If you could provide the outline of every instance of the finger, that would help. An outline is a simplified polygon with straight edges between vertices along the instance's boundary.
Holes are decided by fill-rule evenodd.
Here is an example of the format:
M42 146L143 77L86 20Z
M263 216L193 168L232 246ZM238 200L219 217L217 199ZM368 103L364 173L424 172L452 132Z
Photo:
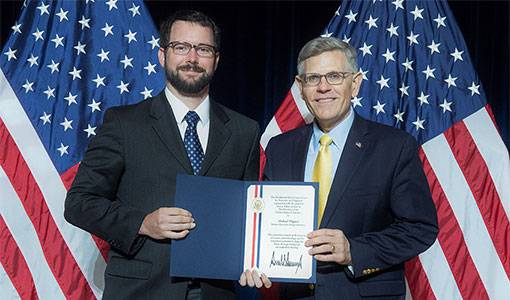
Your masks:
M196 224L194 223L187 223L185 224L168 224L160 225L160 228L165 231L177 231L188 230L192 229L196 227Z
M263 273L261 275L261 279L263 283L266 288L270 288L272 285L272 283L267 276Z
M246 273L247 282L248 286L252 287L256 286L255 285L252 275L252 272L249 270L247 270Z
M310 248L308 252L309 252L310 255L325 254L331 254L333 249L331 244L322 244L324 245L317 246ZM335 252L336 250L337 252L340 250L335 248Z
M185 230L183 231L176 232L172 231L164 231L163 234L166 238L175 239L181 239L187 236L189 232L189 230Z
M246 278L246 272L243 272L241 275L240 279L239 280L239 284L242 286L246 286L247 281Z
M311 232L307 234L307 237L311 239L312 238L319 236L336 236L340 233L344 234L343 233L341 230L335 229L321 228L323 229L316 230Z
M192 216L191 212L188 211L184 209L176 207L163 207L159 209L165 214L170 215L180 215L187 216L191 217Z
M194 220L193 218L189 216L175 215L167 215L163 217L162 218L162 222L171 223L189 223L194 222Z
M257 288L261 288L263 285L263 283L261 279L258 271L256 270L255 269L252 273L252 275L255 285Z
M305 246L307 247L312 246L316 246L318 245L330 243L330 244L334 243L335 239L333 237L329 236L319 236L309 239L305 242Z
M328 262L335 262L334 255L330 254L316 254L318 255L314 255L314 257L317 261Z

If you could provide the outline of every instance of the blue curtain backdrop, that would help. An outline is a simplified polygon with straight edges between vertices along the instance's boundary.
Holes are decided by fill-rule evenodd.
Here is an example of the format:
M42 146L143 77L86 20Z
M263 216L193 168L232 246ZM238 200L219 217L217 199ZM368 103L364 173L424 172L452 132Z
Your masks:
M215 100L258 121L262 129L268 123L291 85L296 71L295 67L298 51L307 41L319 35L335 12L339 5L340 1L238 1L145 1L157 25L176 9L199 9L214 18L222 30L222 48L219 68L213 82L211 93ZM510 5L508 1L449 1L450 6L462 31L474 63L496 118L497 123L507 147L510 145L509 128L510 74L509 15ZM22 1L5 1L0 1L1 26L0 31L0 45L3 46L20 12Z

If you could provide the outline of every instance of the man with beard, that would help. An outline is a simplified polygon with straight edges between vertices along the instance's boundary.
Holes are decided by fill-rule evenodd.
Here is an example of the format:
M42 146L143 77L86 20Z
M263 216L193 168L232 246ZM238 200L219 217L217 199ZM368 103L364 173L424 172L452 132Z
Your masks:
M111 245L105 275L104 299L224 299L233 298L233 283L224 281L171 278L169 274L170 258L170 245L172 240L185 238L200 221L193 218L193 213L174 206L175 183L177 174L189 174L245 180L256 180L258 175L259 157L259 128L255 122L209 99L209 83L219 62L220 36L219 29L210 18L197 11L179 11L161 25L161 48L158 54L160 64L164 67L167 81L165 90L155 97L134 105L111 108L105 114L103 126L90 144L65 202L65 217L71 223L107 241Z

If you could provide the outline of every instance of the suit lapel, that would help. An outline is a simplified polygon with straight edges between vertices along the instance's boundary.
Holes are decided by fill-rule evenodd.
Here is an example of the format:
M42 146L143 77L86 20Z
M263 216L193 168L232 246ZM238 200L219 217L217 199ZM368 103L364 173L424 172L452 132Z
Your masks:
M339 203L342 198L345 191L350 182L355 171L362 160L369 145L369 141L367 136L367 123L357 115L356 115L351 129L349 133L333 180L321 225L321 227L326 227Z
M189 174L193 174L193 172L187 156L181 136L177 126L177 123L170 105L163 91L157 96L153 100L150 113L152 126L163 143L169 151L182 166L186 169Z
M291 166L291 170L292 181L304 181L305 168L308 150L313 130L313 123L312 123L305 126L298 137L295 141L294 147L291 160L293 163Z
M199 175L205 175L213 163L218 157L222 151L225 145L229 140L231 135L231 131L225 126L229 120L229 118L224 111L219 105L212 101L210 103L210 120L209 135L206 153L201 168Z

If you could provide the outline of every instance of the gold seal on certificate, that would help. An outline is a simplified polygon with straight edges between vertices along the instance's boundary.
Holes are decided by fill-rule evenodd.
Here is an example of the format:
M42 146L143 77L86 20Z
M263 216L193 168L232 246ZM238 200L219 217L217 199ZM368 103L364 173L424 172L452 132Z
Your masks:
M263 204L262 198L258 197L255 197L252 202L252 207L255 212L257 212L257 213L262 211L264 207L264 202Z

